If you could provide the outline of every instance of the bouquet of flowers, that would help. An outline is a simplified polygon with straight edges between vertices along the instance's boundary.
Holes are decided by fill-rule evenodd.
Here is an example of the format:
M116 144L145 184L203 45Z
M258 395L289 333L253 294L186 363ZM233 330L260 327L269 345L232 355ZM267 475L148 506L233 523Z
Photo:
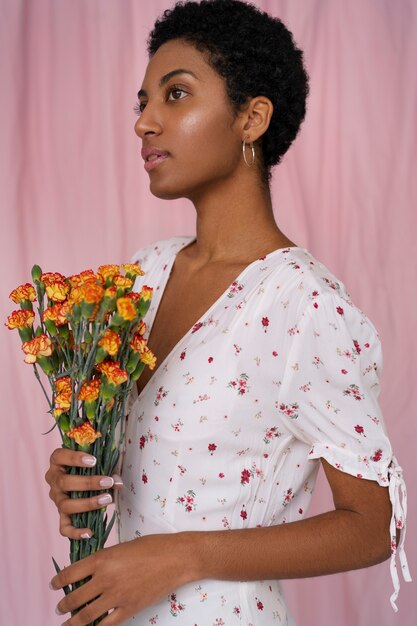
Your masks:
M124 419L126 399L146 365L153 369L157 360L143 339L146 328L143 318L149 307L153 290L145 285L140 292L133 292L135 277L145 275L138 264L123 264L123 275L119 265L102 265L97 271L87 270L68 278L59 273L43 273L40 267L35 265L32 270L33 285L29 283L19 286L10 294L10 298L21 307L9 316L6 325L9 329L17 329L21 338L25 362L32 365L49 405L49 411L53 417L61 435L63 447L88 452L96 457L97 462L94 468L71 468L70 473L76 475L113 474L119 458L119 450L124 434ZM71 564L103 548L115 520L115 512L109 522L104 508L98 510L72 515L73 525L78 528L90 527L94 535L88 540L70 540L70 559ZM101 492L71 492L71 498L91 497ZM49 395L42 381L39 369L47 376L50 387ZM39 319L36 325L33 304L36 300ZM59 573L60 569L54 560L55 567Z

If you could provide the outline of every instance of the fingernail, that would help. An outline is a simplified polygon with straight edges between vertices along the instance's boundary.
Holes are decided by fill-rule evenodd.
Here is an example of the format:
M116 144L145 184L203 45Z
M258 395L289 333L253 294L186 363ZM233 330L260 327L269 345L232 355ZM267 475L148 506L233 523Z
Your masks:
M113 474L114 485L123 485L124 484L121 478L118 474Z
M110 494L104 494L98 498L98 503L101 505L106 505L112 503L112 498Z
M97 461L97 460L94 456L86 455L82 457L82 462L87 465L90 466L95 466Z
M114 483L114 481L112 477L105 477L101 479L99 483L101 487L107 488L109 487L113 487Z
M52 584L53 583L49 582L49 587L51 590L55 590L55 589Z
M81 534L81 538L85 539L89 539L91 538L91 534L86 532L86 533Z
M58 615L62 615L65 613L61 611L60 610L57 606L55 609L55 613Z

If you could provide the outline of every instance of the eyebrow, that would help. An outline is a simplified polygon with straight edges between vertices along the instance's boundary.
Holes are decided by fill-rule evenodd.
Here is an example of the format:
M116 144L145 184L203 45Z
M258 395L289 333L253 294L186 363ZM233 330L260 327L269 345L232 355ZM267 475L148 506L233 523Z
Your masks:
M179 74L188 74L192 76L197 79L198 78L195 73L190 70L179 68L169 72L162 77L159 82L159 87L161 87L169 81L173 77ZM142 96L146 97L148 95L145 89L140 89L137 95L139 99Z

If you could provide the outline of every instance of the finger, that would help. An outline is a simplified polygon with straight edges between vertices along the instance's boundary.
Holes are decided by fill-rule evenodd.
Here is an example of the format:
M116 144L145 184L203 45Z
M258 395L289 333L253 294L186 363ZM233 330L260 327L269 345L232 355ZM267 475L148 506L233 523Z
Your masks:
M124 485L122 479L119 474L113 474L112 476L114 483L113 488L114 490L118 490L122 488Z
M78 476L66 473L64 474L60 474L55 477L54 486L57 489L62 492L79 491L99 491L105 489L113 488L115 482L113 477L100 475L90 476Z
M54 590L58 590L70 585L83 579L93 575L95 570L95 564L97 560L97 553L86 557L62 569L59 573L54 575L50 582L50 588Z
M94 456L81 451L76 451L65 448L57 448L51 453L50 462L51 466L64 466L87 467L95 467L97 460Z
M100 626L118 626L126 621L129 616L125 612L118 608L116 608L106 617L100 622Z
M65 514L60 514L60 525L59 529L61 535L67 537L71 539L83 540L90 539L93 535L93 534L90 528L76 528L72 525L72 521L70 516Z
M57 505L59 512L69 515L95 510L106 507L114 501L110 493L104 493L97 496L93 496L88 498L70 498L66 496L64 498L60 499Z
M94 583L90 580L79 588L64 596L57 604L55 612L60 616L78 609L88 602L92 602L98 595L97 591L94 591Z
M109 609L108 606L108 601L101 596L86 606L72 617L65 622L65 626L84 626L88 625L92 623L97 619L106 614ZM119 624L122 622L113 622Z

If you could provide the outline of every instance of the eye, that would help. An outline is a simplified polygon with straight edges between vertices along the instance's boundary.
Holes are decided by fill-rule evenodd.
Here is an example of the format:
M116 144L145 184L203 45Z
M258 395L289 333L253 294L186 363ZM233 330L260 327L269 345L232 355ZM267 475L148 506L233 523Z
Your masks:
M144 109L145 105L145 103L141 102L136 102L133 108L133 111L139 116L141 115Z
M178 94L183 94L188 95L186 91L179 86L175 85L174 85L169 88L167 92L169 96L173 96L172 98L168 96L168 100L178 100L182 99L181 95Z

